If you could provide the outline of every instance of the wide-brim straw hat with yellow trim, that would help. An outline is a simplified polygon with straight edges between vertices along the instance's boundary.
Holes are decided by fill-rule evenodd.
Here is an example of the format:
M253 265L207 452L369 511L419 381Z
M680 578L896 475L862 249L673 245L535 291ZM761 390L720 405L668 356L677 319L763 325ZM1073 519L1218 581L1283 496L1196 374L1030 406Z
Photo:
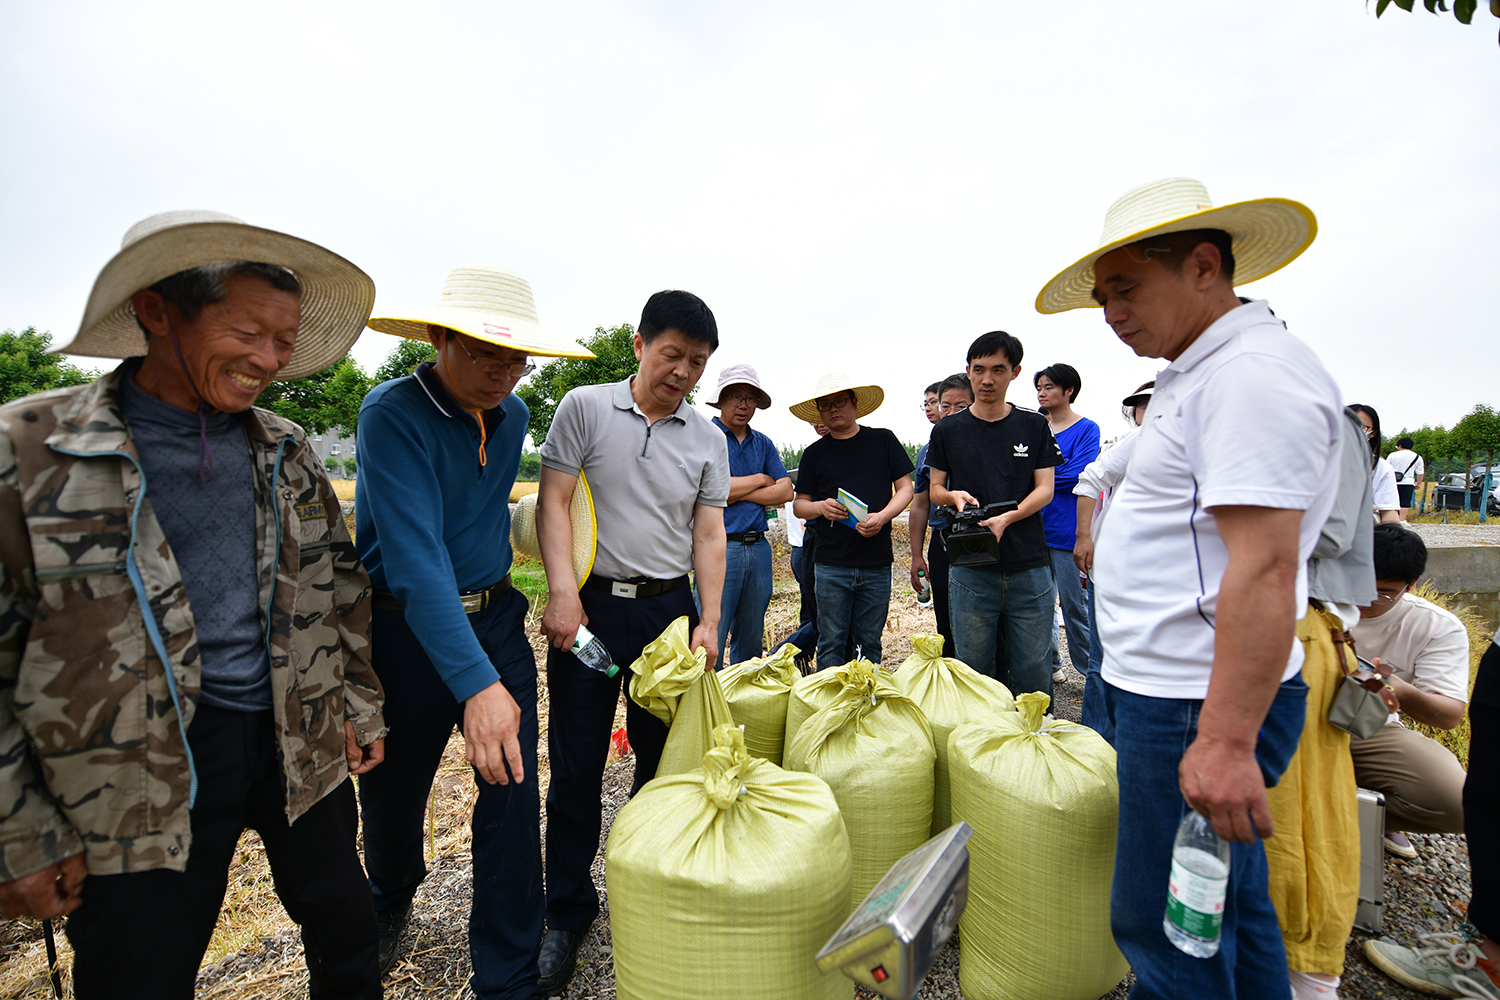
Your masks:
M454 268L448 275L437 303L429 308L411 310L395 315L372 318L368 323L373 330L427 342L429 324L448 328L479 340L538 356L576 358L594 358L595 354L579 344L542 330L529 283L513 273L485 265L467 265Z
M569 508L572 542L571 560L577 582L580 588L591 572L597 546L597 526L593 501L586 476L580 471ZM520 498L511 520L511 542L513 550L537 560L542 558L536 526L536 507L538 495L534 493Z
M821 376L816 384L816 390L810 398L789 406L790 413L809 423L825 423L816 405L816 399L843 391L851 391L856 399L856 419L863 417L877 409L883 403L884 392L878 385L857 385L846 375L834 373Z
M1313 241L1318 230L1314 213L1302 203L1286 199L1271 198L1240 202L1215 208L1202 182L1185 178L1169 178L1146 183L1124 194L1108 209L1099 246L1051 279L1038 294L1035 308L1045 314L1098 305L1093 297L1095 261L1113 250L1155 236L1197 229L1220 229L1230 234L1235 262L1234 285L1243 285L1274 273L1300 255Z
M132 225L122 240L121 249L102 269L93 286L78 333L71 342L54 349L72 354L111 358L128 358L146 354L146 339L135 318L130 299L136 293L172 275L207 264L246 261L282 266L293 272L301 286L299 331L290 361L275 377L281 380L297 379L321 371L345 356L363 330L374 304L375 282L353 263L323 247L290 235L250 225L237 218L216 211L167 211Z

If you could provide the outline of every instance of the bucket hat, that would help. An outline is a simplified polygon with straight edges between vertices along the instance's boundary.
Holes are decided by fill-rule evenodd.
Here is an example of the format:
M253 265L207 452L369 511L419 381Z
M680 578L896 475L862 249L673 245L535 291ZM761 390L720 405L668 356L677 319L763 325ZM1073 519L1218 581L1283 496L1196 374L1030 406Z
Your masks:
M724 390L728 386L738 384L749 385L757 391L759 408L769 408L772 404L771 397L766 393L761 385L757 371L749 364L732 364L721 370L713 399L707 401L707 406L718 407Z
M282 266L293 272L302 286L299 329L291 361L275 376L280 380L296 379L321 371L345 356L363 330L374 304L375 282L353 263L321 246L284 233L253 226L225 213L188 210L156 214L134 225L125 233L120 250L102 269L93 285L77 336L56 350L73 354L123 359L146 354L146 338L136 321L130 299L136 293L172 275L207 264L246 261Z
M1301 254L1316 237L1317 225L1313 212L1303 204L1288 199L1267 198L1214 207L1202 182L1186 178L1167 178L1138 186L1120 197L1107 211L1099 246L1053 277L1038 294L1035 306L1040 313L1054 313L1082 307L1099 307L1093 298L1094 262L1115 249L1153 236L1198 229L1220 229L1230 234L1235 262L1234 285L1244 285L1275 272Z
M811 397L788 407L790 412L798 418L811 423L824 423L823 419L817 408L816 402L818 398L846 390L852 391L856 399L856 420L876 410L883 403L884 393L880 387L872 384L857 385L846 375L833 373L821 376Z
M544 331L539 324L530 284L515 274L488 265L465 265L450 270L436 305L370 319L369 326L374 330L415 340L428 341L428 324L441 326L485 342L539 356L577 358L594 358L593 353L577 343Z
M591 492L586 476L580 471L569 508L572 540L571 560L577 582L580 588L591 572L597 545L597 526ZM533 493L520 498L511 519L511 542L513 551L541 560L541 552L536 527L536 514L537 494Z

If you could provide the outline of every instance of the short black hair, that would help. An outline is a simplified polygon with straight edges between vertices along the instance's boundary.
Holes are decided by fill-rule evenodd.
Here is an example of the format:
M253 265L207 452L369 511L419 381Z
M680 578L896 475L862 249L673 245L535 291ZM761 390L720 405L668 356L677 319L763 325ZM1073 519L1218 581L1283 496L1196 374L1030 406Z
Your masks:
M972 384L966 373L957 373L946 378L940 383L939 396L951 389L961 389L965 391L972 402L974 395Z
M674 329L690 340L708 344L711 354L719 345L716 321L711 310L697 295L683 290L664 290L652 295L645 304L637 331L647 345L660 334Z
M1398 448L1405 449L1410 449L1414 447L1414 443L1412 437L1402 436L1397 443Z
M1427 549L1423 540L1417 532L1395 522L1384 522L1374 526L1373 562L1377 580L1398 580L1410 585L1424 573L1427 559Z
M926 394L936 394L940 393L942 385L942 381L940 380L929 385L924 391L924 398Z
M1069 392L1068 399L1070 404L1076 400L1081 389L1081 377L1076 369L1069 365L1059 363L1047 367L1036 373L1033 378L1034 387L1038 386L1041 378L1046 377L1054 384Z
M277 291L292 293L301 299L302 287L294 273L286 267L260 262L235 261L208 264L175 273L158 281L147 289L156 293L178 312L184 322L192 323L207 306L223 301L227 297L229 279L234 276L246 276L264 281ZM150 332L137 317L137 323L149 340Z
M980 336L970 345L965 362L971 365L975 359L998 354L1003 354L1012 367L1019 366L1023 357L1023 347L1019 339L1003 331L991 331Z
M1181 273L1186 260L1195 246L1205 242L1215 245L1221 256L1221 272L1232 285L1235 269L1235 260L1232 250L1232 238L1229 233L1218 229L1195 229L1150 237L1134 244L1148 260L1154 256L1177 273Z

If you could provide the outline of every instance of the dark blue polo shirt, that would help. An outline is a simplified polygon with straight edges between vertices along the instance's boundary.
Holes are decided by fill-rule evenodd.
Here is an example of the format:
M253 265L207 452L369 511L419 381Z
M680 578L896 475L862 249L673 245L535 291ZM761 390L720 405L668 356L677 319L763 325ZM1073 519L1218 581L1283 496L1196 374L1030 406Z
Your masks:
M744 441L740 442L735 435L717 416L711 420L726 435L731 478L764 473L775 481L788 476L777 449L769 437L750 427ZM766 531L768 524L764 507L751 501L740 501L727 505L724 516L726 534L733 534L751 531Z

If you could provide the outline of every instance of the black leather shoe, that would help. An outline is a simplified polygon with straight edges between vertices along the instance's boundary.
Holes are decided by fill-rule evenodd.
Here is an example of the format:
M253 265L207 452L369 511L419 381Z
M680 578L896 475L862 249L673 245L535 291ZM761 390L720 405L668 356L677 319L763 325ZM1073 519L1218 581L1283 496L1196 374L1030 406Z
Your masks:
M385 977L394 965L398 955L400 942L410 918L413 903L409 899L403 906L377 912L378 944L378 971L381 978Z
M585 927L579 933L550 928L546 933L541 945L539 959L539 978L537 986L538 995L551 997L561 994L575 971L579 947L587 931Z

